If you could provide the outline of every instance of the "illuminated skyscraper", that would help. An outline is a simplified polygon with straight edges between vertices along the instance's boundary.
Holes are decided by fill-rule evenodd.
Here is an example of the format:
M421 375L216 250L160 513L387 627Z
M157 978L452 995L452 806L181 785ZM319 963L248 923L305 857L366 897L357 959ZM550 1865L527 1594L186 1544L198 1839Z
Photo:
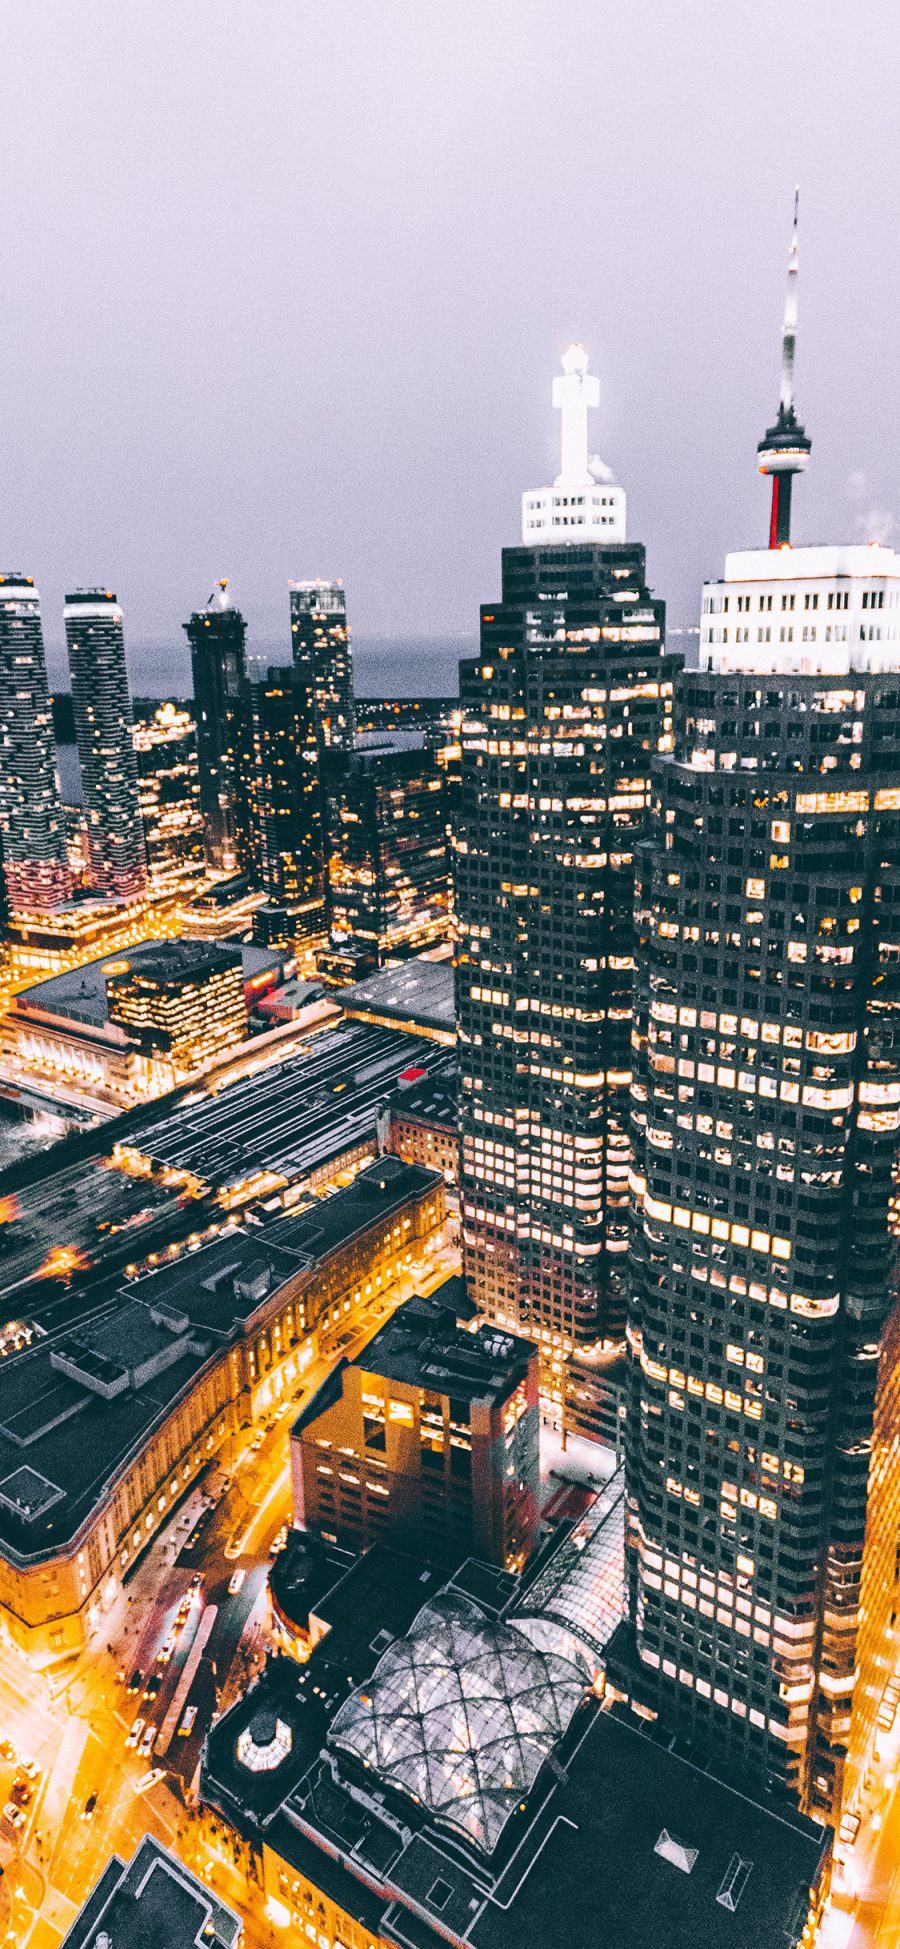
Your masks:
M91 882L95 892L127 900L138 898L146 889L146 862L132 734L133 726L125 654L122 611L110 590L79 590L66 596L64 616L72 688L74 719L88 829Z
M854 1806L896 1654L900 1517L900 1331L895 1207L900 1104L900 558L882 547L779 547L727 556L724 578L705 589L699 672L686 673L676 692L674 750L654 768L659 817L638 856L633 1105L633 1232L630 1258L628 1464L631 1613L626 1658L634 1660L637 1693L701 1751L827 1820Z
M320 752L352 752L354 744L354 717L352 656L344 587L341 581L308 580L290 583L291 630L295 664L311 671L315 701L317 736Z
M597 1384L590 1356L623 1338L628 1221L629 1109L634 850L647 831L651 758L671 742L672 687L678 660L664 653L664 606L646 587L644 547L625 541L625 494L588 455L587 414L597 395L582 347L571 347L553 395L563 417L562 470L553 487L523 496L524 546L503 551L501 602L481 610L481 656L461 665L461 789L455 823L462 1212L465 1268L474 1300L493 1320L540 1339L544 1388L561 1398L567 1361L567 1419L599 1425Z
M203 872L204 854L196 732L192 714L181 705L167 700L147 709L134 726L133 738L138 770L138 784L150 884L154 893L164 894L189 887Z
M249 856L249 817L244 765L245 737L244 710L246 669L245 654L246 623L241 613L230 605L227 580L218 582L205 609L194 613L184 627L191 645L201 803L206 861L212 871L230 873L246 866Z
M2 830L3 866L9 907L13 916L46 912L71 896L72 882L67 860L65 825L56 772L56 758L38 596L31 578L9 572L0 576L0 826Z
M369 949L376 959L417 952L450 936L450 870L447 846L444 778L432 751L400 751L357 753L328 784L329 872L330 927L333 945Z
M304 666L270 666L264 676L251 677L247 686L248 789L250 802L251 846L256 877L273 904L290 909L296 939L306 939L322 935L325 928L324 848L314 701Z

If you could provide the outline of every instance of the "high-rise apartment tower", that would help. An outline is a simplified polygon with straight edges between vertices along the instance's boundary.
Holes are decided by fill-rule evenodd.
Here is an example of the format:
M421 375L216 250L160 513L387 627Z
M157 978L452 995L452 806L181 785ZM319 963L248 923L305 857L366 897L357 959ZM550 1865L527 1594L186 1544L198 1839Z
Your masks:
M138 899L146 890L147 874L123 630L123 614L112 591L86 588L65 596L64 620L72 687L74 720L87 822L91 884L96 893L126 900Z
M46 912L71 896L72 880L67 861L65 824L56 771L56 758L38 594L30 577L8 572L0 575L0 827L2 831L3 868L9 908L13 917Z
M352 655L344 586L341 581L307 580L290 583L291 626L294 661L298 667L311 673L315 703L317 738L321 752L352 752L354 744L354 715Z

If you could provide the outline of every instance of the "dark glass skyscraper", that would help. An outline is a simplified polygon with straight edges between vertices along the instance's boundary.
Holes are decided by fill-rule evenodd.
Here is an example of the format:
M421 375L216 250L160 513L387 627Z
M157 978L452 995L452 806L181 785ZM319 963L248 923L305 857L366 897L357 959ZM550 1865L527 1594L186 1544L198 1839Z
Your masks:
M56 773L56 757L38 595L30 577L8 573L0 575L0 827L2 831L3 865L9 908L13 917L46 912L71 896L72 882L67 860L65 826Z
M246 728L244 723L246 622L228 600L227 581L219 581L205 609L194 613L184 627L191 646L201 803L207 866L214 872L229 873L245 868L249 858L248 798L244 774Z
M252 676L247 685L248 788L250 801L251 848L255 873L272 903L290 908L295 936L300 941L323 935L325 927L325 873L318 757L313 694L302 665L269 667L264 676Z
M628 1451L632 1620L638 1662L654 1704L691 1739L830 1818L840 1804L860 1643L860 1589L866 1543L879 1535L881 1507L893 1508L893 1537L868 1601L867 1633L878 1640L897 1611L897 1456L867 1496L882 1337L897 1300L893 1211L900 1086L900 675L701 674L685 676L676 707L675 754L658 765L658 836L639 850L634 1079L634 1183ZM890 1351L882 1363L881 1386L896 1391Z
M358 754L328 780L330 926L333 945L369 949L377 958L414 953L449 937L450 871L447 846L444 778L432 751L410 750Z
M590 1397L590 1379L565 1377L570 1363L623 1338L628 1217L629 1107L634 849L647 832L651 757L670 742L674 659L664 653L664 607L646 587L644 547L624 541L625 496L619 488L596 488L587 466L585 357L574 347L554 395L564 414L563 473L553 489L525 496L524 531L535 544L503 551L501 602L481 610L481 656L461 665L461 787L456 829L461 1166L464 1265L472 1296L490 1318L541 1341L544 1391L561 1398ZM567 450L569 409L583 420L580 457Z
M314 692L317 736L320 752L352 752L354 745L354 718L352 656L344 587L340 581L307 580L290 583L291 626L294 660L298 666L311 672Z
M122 612L112 591L88 589L66 595L64 616L72 689L74 719L88 829L91 884L97 893L127 900L137 899L146 891L146 862L132 733L132 714L125 655Z
M193 718L184 706L168 700L147 707L134 726L133 739L138 769L138 784L150 884L155 893L163 894L189 888L204 869L204 851L196 734Z
M882 546L783 546L773 514L770 548L729 554L723 578L704 590L699 671L684 676L676 695L674 751L656 763L654 834L638 849L627 1449L630 1622L622 1642L641 1696L701 1752L827 1821L856 1808L884 1694L895 1666L900 1602L900 1339L897 1194L900 1086L900 558ZM796 238L784 368L791 379L796 318Z

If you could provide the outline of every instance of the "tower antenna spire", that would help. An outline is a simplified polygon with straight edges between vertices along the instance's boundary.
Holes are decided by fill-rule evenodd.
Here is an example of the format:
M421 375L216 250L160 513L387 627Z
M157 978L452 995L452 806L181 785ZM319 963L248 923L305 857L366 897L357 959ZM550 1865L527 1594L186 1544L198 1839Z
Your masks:
M798 313L797 299L799 256L798 212L799 208L799 186L795 186L793 224L788 261L787 286L782 333L781 383L776 421L767 431L758 448L759 472L772 477L772 499L769 536L769 548L790 545L791 492L793 475L806 469L812 442L796 418L794 403L794 374Z

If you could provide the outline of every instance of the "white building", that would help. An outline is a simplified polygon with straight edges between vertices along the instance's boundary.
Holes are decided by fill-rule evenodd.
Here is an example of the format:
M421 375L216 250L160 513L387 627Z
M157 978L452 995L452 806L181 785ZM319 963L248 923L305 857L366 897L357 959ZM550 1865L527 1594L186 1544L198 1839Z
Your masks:
M884 670L900 666L900 554L874 541L867 545L796 547L739 551L726 555L724 578L704 584L699 655L700 668L724 672L791 672L813 674Z
M528 546L589 542L620 543L626 539L626 498L624 490L613 483L608 467L588 451L588 412L599 404L600 390L598 378L587 373L588 355L582 345L573 343L562 357L563 374L553 381L553 403L561 415L561 469L552 486L526 491L522 497L522 540Z

